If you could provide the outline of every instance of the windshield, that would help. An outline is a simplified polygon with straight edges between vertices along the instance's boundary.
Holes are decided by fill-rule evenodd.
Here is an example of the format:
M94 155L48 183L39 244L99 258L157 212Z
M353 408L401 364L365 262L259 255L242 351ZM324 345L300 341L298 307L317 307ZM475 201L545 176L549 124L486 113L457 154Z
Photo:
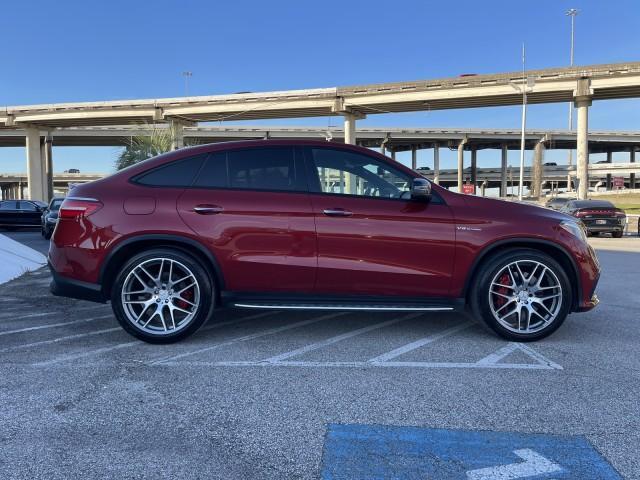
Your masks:
M50 209L52 211L58 211L63 201L63 199L54 199L51 204Z

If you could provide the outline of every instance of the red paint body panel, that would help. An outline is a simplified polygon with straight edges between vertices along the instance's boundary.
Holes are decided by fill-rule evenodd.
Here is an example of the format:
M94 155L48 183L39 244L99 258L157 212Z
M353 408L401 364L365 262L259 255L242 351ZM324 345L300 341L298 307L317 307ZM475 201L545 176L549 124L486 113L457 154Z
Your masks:
M428 204L401 200L372 199L337 195L312 194L318 241L318 272L316 288L317 293L344 294L426 296L444 297L449 295L451 276L455 252L455 228L451 212L447 205ZM323 210L341 208L353 213L348 217L337 217L325 216Z
M225 282L227 290L256 292L295 291L303 293L313 293L317 262L315 230L309 195L305 193L283 193L231 190L186 189L178 200L178 214L215 256L225 274ZM193 211L193 207L200 204L218 205L223 211L213 215L201 215Z
M566 253L575 267L580 292L577 311L594 307L591 300L600 272L593 249L558 226L560 222L572 218L558 212L528 205L457 194L433 184L433 191L444 200L444 204L302 192L277 192L223 189L161 188L138 185L129 180L137 174L174 160L201 153L265 145L326 146L365 153L415 177L413 171L375 152L357 147L324 142L268 140L209 145L184 149L149 160L104 179L76 187L72 196L97 198L105 206L86 218L60 220L52 238L49 258L52 268L61 276L99 285L105 262L119 245L142 235L163 234L198 242L217 260L227 290L242 292L279 292L342 295L392 295L412 297L464 297L472 271L483 253L497 245L502 248L512 241L542 242ZM218 213L202 216L192 210L197 205L221 207ZM341 208L353 213L348 217L328 217L323 210Z

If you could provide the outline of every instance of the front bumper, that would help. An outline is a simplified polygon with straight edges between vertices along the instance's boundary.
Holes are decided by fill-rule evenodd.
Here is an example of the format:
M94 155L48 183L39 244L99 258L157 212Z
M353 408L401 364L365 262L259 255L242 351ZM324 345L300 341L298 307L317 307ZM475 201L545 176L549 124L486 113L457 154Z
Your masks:
M50 284L50 290L53 295L78 299L101 303L106 303L107 300L104 295L102 290L101 285L77 280L62 276L54 270L50 262L47 263L52 275L52 280Z

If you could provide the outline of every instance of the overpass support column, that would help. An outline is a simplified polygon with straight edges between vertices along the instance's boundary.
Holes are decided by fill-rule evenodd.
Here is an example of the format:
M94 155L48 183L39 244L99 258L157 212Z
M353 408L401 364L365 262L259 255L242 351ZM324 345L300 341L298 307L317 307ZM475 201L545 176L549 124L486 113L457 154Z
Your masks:
M502 144L501 149L501 165L500 188L500 197L506 197L507 193L507 176L508 154L508 148L506 144Z
M26 131L26 147L27 165L28 187L28 199L44 201L47 199L47 183L45 163L42 154L40 139L40 132L38 128L34 127L29 127L25 129Z
M440 172L439 155L439 144L435 143L433 147L433 151L434 173L434 183L438 185L440 181L439 176Z
M477 150L474 146L471 150L471 182L473 186L473 190L474 194L476 194L477 172Z
M390 150L391 154L391 159L395 161L396 161L396 150L394 149L392 149Z
M544 139L542 139L534 146L534 154L531 185L531 196L538 198L542 195L542 183L543 165L544 143Z
M43 140L44 140L41 144L41 157L44 164L45 170L45 184L46 185L44 202L45 201L49 202L53 196L53 182L52 149L52 136L46 135Z
M356 115L352 113L347 112L343 113L344 119L344 129L345 143L354 145L356 142Z
M606 190L608 191L612 189L612 176L609 172L606 176ZM608 150L606 153L606 162L608 163L612 163L612 151Z
M589 174L588 170L589 162L588 133L588 111L592 101L592 91L590 87L589 79L582 79L578 81L575 99L575 106L577 110L577 160L576 164L577 168L578 190L577 198L581 200L587 199L589 187Z
M184 123L177 121L173 120L170 122L171 138L171 149L176 150L180 149L184 147Z
M635 187L636 176L635 173L630 173L630 175L629 188L634 189ZM630 151L630 163L635 163L635 147L632 147Z
M411 148L411 166L413 170L416 170L417 168L417 148L414 144Z
M465 139L461 140L458 146L457 166L458 166L457 172L457 176L458 192L462 193L463 182L464 158L464 147L467 141L466 137Z

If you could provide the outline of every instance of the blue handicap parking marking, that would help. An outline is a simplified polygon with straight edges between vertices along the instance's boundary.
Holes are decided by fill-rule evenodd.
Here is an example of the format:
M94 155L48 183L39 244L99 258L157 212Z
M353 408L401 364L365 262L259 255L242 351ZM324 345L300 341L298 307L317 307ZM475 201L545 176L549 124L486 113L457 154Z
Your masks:
M592 479L605 480L622 478L583 436L547 435L503 432L430 429L411 427L330 424L328 428L323 455L322 476L323 480L362 480L385 479L411 480L415 479L510 480L522 479L535 480L585 480Z

